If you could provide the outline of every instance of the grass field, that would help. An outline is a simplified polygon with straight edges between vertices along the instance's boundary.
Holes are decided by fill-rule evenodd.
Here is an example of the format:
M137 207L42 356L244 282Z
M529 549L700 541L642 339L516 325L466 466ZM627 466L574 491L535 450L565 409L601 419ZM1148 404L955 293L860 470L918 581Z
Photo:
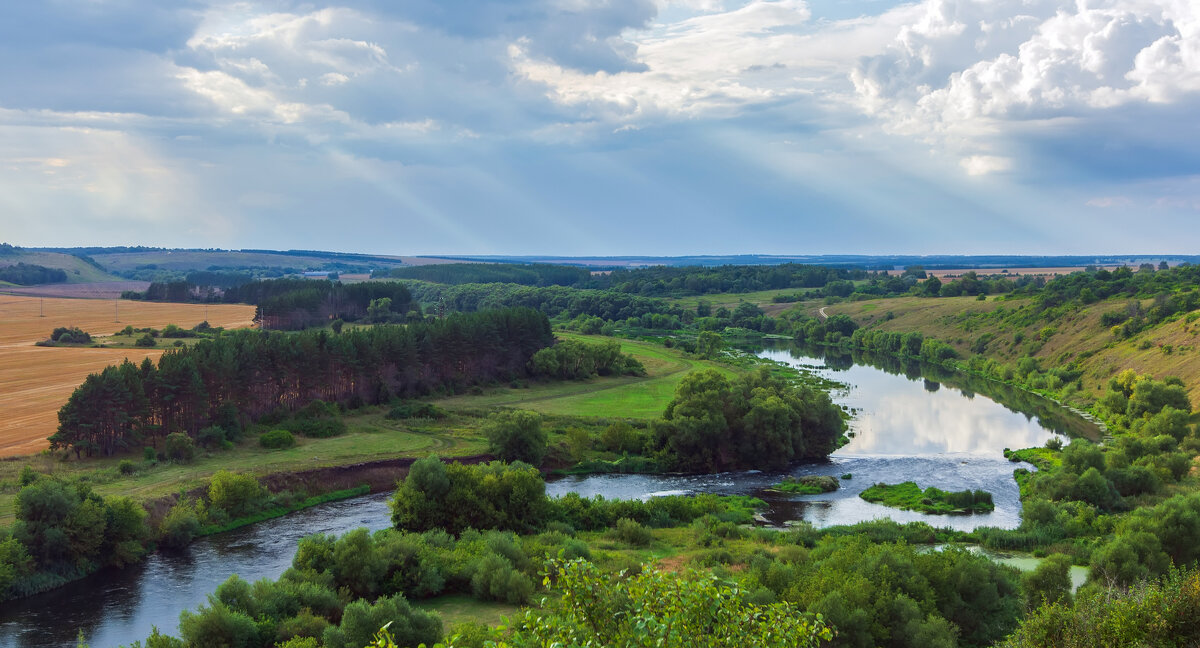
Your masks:
M121 301L114 306L112 301L0 296L0 451L0 456L32 454L48 446L45 439L57 429L57 411L87 375L128 358L135 361L160 355L163 349L35 348L34 342L48 338L55 327L76 326L96 336L109 335L128 325L160 328L170 323L190 328L205 318L206 309L204 305L151 303ZM206 308L211 325L234 328L250 326L255 307L244 305L211 305Z
M794 306L794 303L776 303L772 301L775 296L801 294L813 290L805 288L787 288L766 290L742 293L734 293L714 294L664 299L668 302L689 310L694 310L700 301L709 301L713 310L724 307L732 311L742 302L749 302L757 305L770 315L775 316L780 312Z
M608 417L642 419L658 419L673 396L678 384L689 371L711 368L731 376L736 372L731 367L709 361L686 357L680 352L651 343L619 339L623 353L631 354L645 366L648 375L641 377L596 378L591 380L533 384L527 388L500 388L480 394L457 396L436 401L436 405L453 410L507 407L537 411L545 414L593 417ZM559 338L595 341L613 339L601 337L558 332Z
M296 447L280 450L259 448L256 438L247 438L232 450L203 453L192 463L145 464L138 455L65 461L51 455L37 455L0 460L0 529L14 522L13 499L18 489L19 471L27 464L40 472L72 480L80 479L90 484L102 495L127 495L143 501L202 486L217 471L222 469L259 475L299 471L402 457L418 457L433 453L443 456L465 456L486 452L486 443L478 429L482 419L452 417L443 421L412 421L400 422L387 420L379 407L345 417L349 431L341 436L323 439L298 438ZM133 475L121 475L117 467L121 460L133 460L139 467Z
M510 617L519 610L518 606L492 601L482 601L464 594L452 594L414 602L414 606L423 610L438 613L441 617L444 629L449 633L455 625L465 622L480 623L491 626L499 625L505 617Z

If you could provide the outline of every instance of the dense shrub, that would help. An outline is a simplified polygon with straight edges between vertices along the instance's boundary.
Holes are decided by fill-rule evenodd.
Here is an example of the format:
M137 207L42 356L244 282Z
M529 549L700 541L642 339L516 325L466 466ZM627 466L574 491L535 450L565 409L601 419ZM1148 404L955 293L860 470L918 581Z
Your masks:
M505 462L521 461L536 466L540 464L547 451L547 436L541 428L541 416L534 412L518 410L496 412L491 415L484 429L484 433L488 441L490 452Z
M164 444L164 452L167 459L183 463L188 463L195 459L197 453L197 449L191 437L183 433L173 433L166 436Z
M288 430L276 429L263 433L259 438L259 443L261 447L272 449L284 449L293 447L296 444L294 436Z
M416 461L391 500L392 520L397 528L420 531L439 528L456 535L469 528L479 529L534 530L544 523L548 510L544 481L536 469L523 463L507 464L496 462L475 465L443 464L435 455Z
M845 428L840 411L826 393L803 385L791 385L762 369L731 379L712 369L690 373L681 381L661 420L653 424L654 443L662 462L672 462L677 471L714 472L741 468L780 469L802 459L824 458L838 446Z
M160 522L159 531L159 540L164 546L177 548L185 546L198 536L203 526L197 506L197 502L187 498L181 498L167 513Z
M210 508L223 511L231 518L243 517L259 510L267 498L268 492L253 476L221 470L212 476L207 492Z

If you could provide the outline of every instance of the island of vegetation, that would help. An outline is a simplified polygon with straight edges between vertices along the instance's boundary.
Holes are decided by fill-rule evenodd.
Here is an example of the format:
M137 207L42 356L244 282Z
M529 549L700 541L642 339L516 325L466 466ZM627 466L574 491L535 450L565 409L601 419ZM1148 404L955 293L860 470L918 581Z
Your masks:
M770 489L776 491L797 494L818 494L836 491L840 488L840 483L837 478L829 476L788 476L782 481L772 485Z
M860 497L867 501L905 510L911 510L933 514L976 513L990 512L994 510L993 496L989 493L981 490L945 491L932 486L922 490L915 482L908 481L898 484L877 483L861 492Z

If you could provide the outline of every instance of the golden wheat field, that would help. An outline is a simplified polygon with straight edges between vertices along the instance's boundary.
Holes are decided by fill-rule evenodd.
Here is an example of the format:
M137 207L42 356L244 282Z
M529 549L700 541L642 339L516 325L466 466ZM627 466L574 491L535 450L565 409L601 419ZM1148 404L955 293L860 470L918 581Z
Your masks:
M47 338L55 327L78 327L96 336L109 335L126 326L159 328L172 323L188 329L207 318L211 326L242 328L252 325L254 307L246 305L208 305L156 303L105 300L40 298L0 295L0 456L31 454L49 446L46 438L57 428L57 411L86 376L127 358L139 362L146 357L156 357L162 353L161 348L148 350L38 347L33 343Z

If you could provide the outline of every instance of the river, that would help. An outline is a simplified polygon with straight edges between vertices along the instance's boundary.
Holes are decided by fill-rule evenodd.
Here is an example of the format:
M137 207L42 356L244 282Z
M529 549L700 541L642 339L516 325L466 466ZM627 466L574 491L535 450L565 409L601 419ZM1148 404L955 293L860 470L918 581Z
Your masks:
M204 603L217 586L234 573L249 581L280 576L290 565L300 538L315 533L342 533L361 526L376 530L391 525L385 493L319 505L284 517L199 540L182 551L157 552L141 563L122 570L108 569L53 591L0 605L0 648L72 647L81 628L91 648L107 648L145 639L156 625L163 633L176 634L179 613Z
M1049 401L1001 384L958 375L939 367L885 357L789 346L761 349L756 355L843 384L832 392L835 402L852 412L849 441L826 461L802 464L787 472L769 473L747 471L708 475L599 475L565 478L547 484L552 496L574 491L586 495L626 498L705 492L754 495L768 502L767 520L779 526L800 519L822 527L887 517L900 522L918 521L968 531L983 525L1012 529L1020 524L1019 490L1011 474L1018 465L1003 458L1003 450L1040 446L1055 436L1098 434L1094 427ZM932 516L866 502L857 495L876 482L895 483L912 480L922 487L935 486L944 490L982 489L993 494L995 511L985 514ZM818 495L789 495L765 489L788 475L850 475L836 492ZM985 388L995 399L979 394Z
M776 524L802 519L823 526L887 517L901 521L918 520L965 530L982 525L1013 527L1019 523L1020 502L1012 473L1015 465L1002 458L1002 449L1040 445L1059 433L1095 435L1095 428L1044 400L992 383L977 381L937 368L883 358L783 348L763 348L758 354L846 385L834 392L835 401L854 412L850 427L854 436L826 462L799 465L789 474L852 475L837 492L825 495L797 496L763 492L787 473L742 472L700 476L602 475L553 481L546 486L552 496L570 491L626 498L704 492L755 494L768 501L767 519ZM314 533L341 533L361 526L376 530L390 525L385 495L374 495L317 506L288 516L198 541L181 552L160 552L125 570L106 570L52 592L4 604L0 610L0 648L71 647L80 628L93 648L126 645L149 635L153 626L175 635L180 611L200 606L217 586L234 573L249 581L278 577L290 564L299 538ZM927 516L863 502L857 494L876 481L898 482L907 480L951 490L983 489L993 493L997 509L991 514L963 516Z

